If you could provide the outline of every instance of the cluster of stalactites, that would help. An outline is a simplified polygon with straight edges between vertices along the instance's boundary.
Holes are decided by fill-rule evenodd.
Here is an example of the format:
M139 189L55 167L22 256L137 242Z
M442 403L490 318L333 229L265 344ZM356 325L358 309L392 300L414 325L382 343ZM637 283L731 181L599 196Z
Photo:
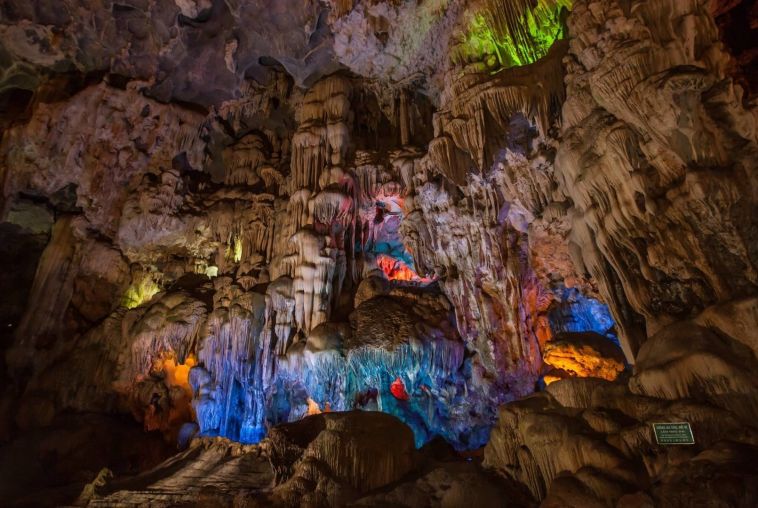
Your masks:
M509 68L514 68L534 63L545 56L556 42L566 36L565 16L572 7L573 0L484 0L473 3L468 11L467 24L459 35L457 43L448 50L452 61L457 67L463 67L465 73L470 71L496 73Z
M350 101L352 88L349 80L336 74L318 82L306 94L296 114L299 127L292 140L292 151L291 170L293 190L305 189L317 190L320 178L324 169L330 166L343 166L348 149L351 115Z
M283 333L289 333L289 326L306 333L328 319L335 301L339 298L349 265L353 265L353 239L355 235L355 221L356 189L353 175L345 169L345 161L348 150L351 118L351 82L346 78L335 74L318 82L306 93L296 115L299 125L292 141L291 174L288 202L276 211L277 229L272 251L271 280L286 277L291 281L289 297L293 302L292 323L279 322L276 327Z
M508 44L506 50L510 55L510 65L522 65L534 62L542 58L555 40L563 36L563 30L561 18L561 11L571 9L572 0L497 0L486 0L483 15L487 25L491 28L495 38Z
M356 166L355 171L359 197L357 240L356 246L360 248L362 255L364 276L379 268L389 280L427 284L433 280L424 270L417 272L412 248L408 249L413 240L404 233L403 225L407 215L414 212L413 192L419 182L425 181L425 169L420 166L421 152L413 147L405 147L389 153L388 165L379 161L374 153L360 152L356 156Z
M473 168L482 172L487 171L495 159L503 139L508 133L514 115L521 115L536 126L542 138L546 138L552 125L556 122L565 93L563 83L562 52L556 50L549 56L527 67L510 69L495 76L479 74L466 74L456 77L451 77L443 95L444 108L434 115L435 137L430 144L429 153L439 171L458 185L464 185L466 176Z
M256 134L251 134L244 137L235 144L223 150L223 158L225 170L224 181L225 185L254 185L261 180L260 171L269 157L264 140ZM270 172L264 172L270 177Z
M210 212L205 220L198 223L197 229L208 230L212 239L218 246L215 253L215 258L211 259L213 265L218 267L221 273L226 273L242 266L246 272L250 267L260 269L272 258L277 231L274 226L275 208L274 196L266 194L255 194L239 190L225 190L209 197L205 203L209 208Z
M357 166L355 170L360 194L360 206L358 212L358 219L360 226L359 246L363 252L370 251L375 242L384 223L378 215L377 207L379 203L400 199L402 191L399 184L394 179L392 174L381 164L372 162Z
M356 154L356 161L355 174L357 182L358 192L361 207L373 206L377 200L394 197L403 198L414 188L413 180L416 169L413 162L421 156L416 149L407 148L390 153L389 166L379 162L375 153L361 151Z
M442 288L455 309L456 322L460 334L479 354L482 365L499 379L520 378L522 386L512 385L514 392L531 390L523 380L534 380L539 366L539 350L534 330L524 325L524 316L535 314L526 300L522 299L524 274L528 269L522 261L523 253L512 245L502 214L504 208L496 177L485 178L475 174L468 175L465 184L452 194L442 182L424 181L424 171L418 171L415 192L406 199L407 214L402 227L403 236L412 251L416 266L437 274ZM434 166L434 158L430 156L416 163L417 167Z

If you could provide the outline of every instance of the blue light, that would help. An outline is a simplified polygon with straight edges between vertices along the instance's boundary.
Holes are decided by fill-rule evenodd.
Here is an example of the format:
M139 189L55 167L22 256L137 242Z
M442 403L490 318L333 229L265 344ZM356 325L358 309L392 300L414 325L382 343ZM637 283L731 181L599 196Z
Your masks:
M491 404L483 392L470 385L470 370L462 342L430 337L410 344L399 345L392 351L375 348L361 348L347 352L325 351L296 364L298 368L288 369L287 362L280 362L271 380L256 379L256 355L224 366L222 375L215 377L203 367L193 368L190 378L196 397L193 402L202 436L221 436L244 443L257 443L264 437L268 427L282 422L298 420L307 414L309 398L324 409L328 401L331 410L340 411L353 409L376 410L395 415L411 427L419 447L436 436L441 436L460 450L475 448L485 445L495 416L494 406L490 412L481 409ZM389 389L396 378L401 379L409 396L409 400L399 400ZM255 344L256 340L239 337L244 343ZM476 419L470 416L473 407L479 408Z
M605 336L617 345L621 346L615 331L615 322L612 317L608 306L595 299L587 297L576 288L564 288L558 295L560 302L550 312L548 316L553 334L565 332L579 332L592 331Z

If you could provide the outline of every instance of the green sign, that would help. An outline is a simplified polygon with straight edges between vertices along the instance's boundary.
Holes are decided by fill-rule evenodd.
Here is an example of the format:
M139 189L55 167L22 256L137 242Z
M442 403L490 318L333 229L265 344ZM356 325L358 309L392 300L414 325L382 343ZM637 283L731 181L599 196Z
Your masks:
M687 422L678 422L674 423L652 423L657 444L662 445L691 445L695 443L690 424Z

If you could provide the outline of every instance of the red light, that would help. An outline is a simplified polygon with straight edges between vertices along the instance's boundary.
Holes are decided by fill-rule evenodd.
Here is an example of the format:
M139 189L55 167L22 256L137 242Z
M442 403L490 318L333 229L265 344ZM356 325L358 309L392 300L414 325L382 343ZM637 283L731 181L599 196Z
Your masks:
M392 383L390 387L390 390L392 394L396 399L406 401L410 398L406 390L403 382L401 378L397 377Z
M431 282L432 278L421 277L411 268L404 262L387 255L381 254L376 257L377 265L385 274L389 280L409 281L427 283Z

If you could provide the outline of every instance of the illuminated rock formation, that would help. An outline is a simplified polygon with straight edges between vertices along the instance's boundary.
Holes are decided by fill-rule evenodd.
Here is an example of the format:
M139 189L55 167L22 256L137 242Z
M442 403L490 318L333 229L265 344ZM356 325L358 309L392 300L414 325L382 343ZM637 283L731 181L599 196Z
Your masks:
M543 351L543 362L557 371L550 374L550 380L546 374L545 378L546 384L561 377L560 372L566 373L570 376L581 377L591 377L614 381L625 368L623 354L619 348L605 337L589 332L583 333L566 333L558 335L545 344Z
M710 482L711 494L704 494L701 481L729 476L741 490L741 502L749 504L757 494L749 485L755 476L743 467L755 455L756 431L748 422L754 418L755 407L753 381L734 373L722 375L727 369L738 369L741 362L712 335L708 354L704 354L706 330L690 325L665 330L649 340L644 347L659 348L654 361L640 359L637 375L626 385L595 379L563 379L550 384L546 391L502 407L498 423L485 450L485 464L527 484L534 496L550 506L592 506L610 502L632 501L636 495L649 503L659 502L685 506L697 498L718 499L726 494ZM691 424L697 444L689 447L664 446L655 442L651 422L687 421ZM673 358L689 367L670 369L661 368ZM697 477L704 467L718 472L711 476ZM677 342L686 342L687 352L677 348ZM713 404L717 397L721 407L734 403L728 410ZM662 373L682 376L674 381ZM728 386L728 380L745 384ZM670 340L676 334L680 339Z
M755 505L755 445L758 304L754 51L755 11L746 1L656 0L304 0L217 2L206 0L6 2L0 9L0 280L0 409L0 476L15 478L0 495L35 507L49 490L51 503L99 506L189 503L208 505L500 506L504 498L525 506L625 506L709 504L731 495L735 505ZM134 451L79 453L81 435L69 431L77 424L106 425L135 441ZM670 449L654 441L652 422L691 422L696 444ZM183 450L154 471L121 479L166 456L151 434ZM93 445L111 446L102 429L95 429Z
M698 2L643 3L634 13L625 12L617 3L576 2L568 27L574 33L596 35L573 39L567 62L567 100L563 106L562 143L557 153L556 173L573 205L569 212L572 222L571 240L577 262L595 277L620 326L623 344L630 359L637 351L643 338L633 331L643 317L649 335L669 323L692 316L716 303L755 294L754 226L756 203L751 190L757 181L754 176L756 145L755 116L742 106L742 90L732 84L724 70L728 59L719 43L717 27ZM660 18L687 20L677 24L660 24Z

